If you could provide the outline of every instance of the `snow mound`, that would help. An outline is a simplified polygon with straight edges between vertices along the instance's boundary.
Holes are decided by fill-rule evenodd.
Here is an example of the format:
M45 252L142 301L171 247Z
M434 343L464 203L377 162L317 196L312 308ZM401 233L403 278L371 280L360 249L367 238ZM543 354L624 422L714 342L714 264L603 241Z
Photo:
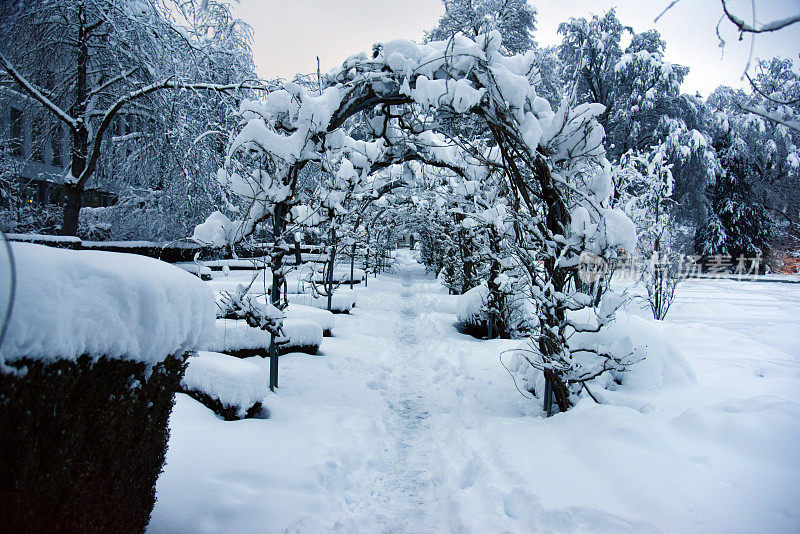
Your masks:
M677 348L657 329L645 319L635 316L620 315L612 326L621 329L625 329L633 344L637 356L641 355L642 359L623 374L622 381L624 388L645 391L659 389L664 386L696 382L697 378L691 365Z
M483 308L488 300L489 292L488 286L484 283L471 289L466 292L459 297L456 307L457 322L468 325L478 325L483 319Z
M75 360L82 355L141 361L150 364L158 363L168 355L181 354L202 345L207 333L212 330L215 311L213 294L207 285L194 276L176 267L152 258L130 254L95 251L75 251L25 243L11 243L16 265L17 283L12 315L0 355L7 361L29 358L46 361L61 359ZM0 276L0 303L8 302L9 265L4 262Z
M217 400L225 407L235 408L240 418L244 417L248 409L257 403L263 402L267 392L266 379L260 367L249 361L214 352L200 351L196 356L189 359L187 368L181 384L185 390L200 392L213 399Z
M603 328L601 332L595 334L591 333L576 334L571 340L571 345L585 344L588 340L591 344L598 344L611 348L616 355L628 351L632 353L631 361L636 361L626 371L614 374L622 383L620 389L647 391L654 391L663 387L696 382L696 376L691 366L681 353L650 321L634 315L618 312L615 321Z

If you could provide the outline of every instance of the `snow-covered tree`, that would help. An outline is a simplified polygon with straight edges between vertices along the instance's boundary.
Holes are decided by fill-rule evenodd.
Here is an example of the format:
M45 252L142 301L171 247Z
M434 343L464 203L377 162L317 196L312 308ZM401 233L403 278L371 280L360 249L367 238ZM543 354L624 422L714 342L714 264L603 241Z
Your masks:
M674 299L675 291L681 275L682 257L675 251L675 226L674 213L672 165L668 164L668 145L662 144L643 154L628 153L621 159L619 172L624 175L623 196L622 201L628 214L637 226L638 240L638 251L643 257L642 279L648 294L648 301L654 318L660 320L664 319Z
M725 87L718 88L707 100L714 111L713 120L709 126L720 165L717 181L708 189L708 215L698 233L696 240L698 250L722 253L736 258L743 256L750 258L767 253L778 222L785 228L797 227L798 200L797 187L800 171L797 133L782 124L767 118L759 111L779 113L785 120L797 115L796 106L789 104L798 76L788 69L788 64L777 59L770 62L759 62L759 84L764 86L765 91L746 92Z
M601 16L593 15L591 19L581 18L573 18L559 25L558 31L563 37L558 53L564 71L563 78L574 79L577 71L577 95L580 101L602 104L605 108L597 120L606 128L614 111L616 65L622 56L621 41L624 29L613 8Z
M678 98L681 84L689 68L672 64L664 59L666 44L655 29L632 35L631 42L614 66L614 92L613 109L607 129L610 143L614 146L613 154L618 155L623 154L629 150L642 150L656 142L655 136L659 122L665 118L675 114L674 101Z
M473 38L493 30L499 31L503 36L503 49L510 54L518 54L526 52L535 46L534 35L537 11L527 0L443 0L445 12L434 29L427 33L427 40L438 41L448 40L452 35L461 34Z
M93 180L112 132L115 141L127 141L142 133L138 126L150 124L150 112L170 107L161 97L166 89L214 91L233 91L239 89L242 79L235 85L228 86L186 76L186 64L193 54L202 55L204 41L194 41L171 22L169 6L157 0L143 0L133 3L110 0L77 1L55 0L33 1L5 2L0 8L0 28L4 44L0 46L0 67L5 81L14 83L17 89L26 94L69 131L70 145L70 166L65 180L66 196L61 232L71 235L77 234L83 193ZM141 118L135 131L121 133L119 126L123 112ZM216 3L202 2L203 9Z
M607 132L609 156L612 161L616 161L629 150L641 151L658 142L655 138L656 127L663 116L674 114L674 100L678 97L681 83L688 72L687 68L667 62L664 58L665 43L657 31L651 30L636 34L631 28L623 26L613 9L600 16L595 14L591 19L575 18L560 25L559 32L564 36L558 51L565 77L570 80L577 67L579 101L604 104L605 110L598 118ZM631 42L623 51L621 43L625 31L631 32Z

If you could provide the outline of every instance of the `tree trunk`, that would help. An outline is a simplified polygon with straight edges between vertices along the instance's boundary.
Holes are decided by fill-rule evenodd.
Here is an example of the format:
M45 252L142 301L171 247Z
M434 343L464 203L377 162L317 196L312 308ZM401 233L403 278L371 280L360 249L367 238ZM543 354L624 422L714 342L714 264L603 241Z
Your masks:
M273 224L273 238L274 244L273 255L271 265L272 283L270 299L272 305L280 309L281 307L281 288L284 284L285 280L283 273L283 257L285 253L285 249L283 246L283 236L285 225L285 215L287 211L287 206L282 203L275 205ZM279 358L275 332L270 337L269 357L270 361L269 386L271 391L278 387L278 364Z
M330 246L329 251L329 260L326 291L327 293L327 310L331 312L332 304L332 298L334 282L334 270L335 256L337 243L336 229L333 218L333 210L329 210L329 216L331 220Z
M82 205L82 194L87 180L81 177L86 169L89 143L88 126L85 122L81 122L77 128L72 130L72 137L70 178L65 185L66 189L66 202L64 207L61 231L63 235L72 236L77 236L79 223L79 216ZM84 26L84 19L83 4L78 4L80 23L77 36L78 50L75 77L75 100L70 112L71 116L85 119L87 102L88 62L89 50L88 41L89 37Z
M496 280L499 276L501 272L501 266L498 260L500 249L500 236L495 232L493 228L489 228L488 236L490 251L492 255L487 285L489 291L487 304L489 308L487 322L488 338L492 339L495 337L503 338L508 337L507 325L503 324L498 325L498 316L505 307L504 297Z
M356 243L354 242L351 248L350 272L350 289L352 290L354 287L354 262L356 250Z
M366 230L367 237L365 253L365 271L364 288L368 287L369 269L370 262L370 258L369 254L370 254L371 235L368 227Z
M77 236L79 224L79 216L82 205L83 188L73 184L66 184L66 201L64 205L61 234L67 236Z

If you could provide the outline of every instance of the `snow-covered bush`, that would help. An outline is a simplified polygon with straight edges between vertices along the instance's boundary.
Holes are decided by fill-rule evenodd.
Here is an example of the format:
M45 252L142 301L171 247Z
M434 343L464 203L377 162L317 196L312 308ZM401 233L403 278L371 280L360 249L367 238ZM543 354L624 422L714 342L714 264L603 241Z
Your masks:
M638 251L643 256L644 264L641 276L647 292L647 298L654 319L664 320L674 299L676 288L680 280L683 259L676 249L676 226L674 213L672 165L667 164L668 145L661 145L652 148L650 152L643 154L628 153L622 159L617 172L620 188L620 201L636 225L639 236Z
M607 391L631 391L650 392L657 391L667 386L678 386L696 382L696 376L690 364L665 336L647 320L624 313L614 322L604 327L597 332L585 332L576 335L569 340L573 348L578 349L602 346L637 364L627 368L600 374L586 383L586 394L602 401ZM515 376L521 388L540 396L545 388L544 378L541 373L533 373L527 360L529 353L524 349L504 358L506 366Z
M267 356L272 342L272 334L268 331L250 325L244 320L218 319L211 335L203 344L201 348L206 351L219 352L239 357L262 356ZM275 346L278 353L283 354L290 352L305 352L311 354L316 354L323 341L323 330L319 323L311 320L303 319L285 319L282 324L281 333L276 337Z
M226 420L233 420L260 415L263 401L267 394L267 389L261 368L254 363L231 356L214 352L200 351L196 356L189 359L186 371L181 382L182 390L211 409Z
M486 308L489 294L489 290L486 284L482 283L459 296L456 310L457 320L464 328L466 332L479 337L486 335L486 323L487 319Z
M20 531L144 531L155 500L155 483L164 461L168 435L167 421L183 374L185 355L198 347L213 324L213 296L204 283L184 271L151 258L103 252L66 250L19 242L12 245L17 277L13 309L0 356L0 420L0 447L10 459L0 466L0 498L3 502L4 528ZM0 295L1 302L8 302L8 293Z

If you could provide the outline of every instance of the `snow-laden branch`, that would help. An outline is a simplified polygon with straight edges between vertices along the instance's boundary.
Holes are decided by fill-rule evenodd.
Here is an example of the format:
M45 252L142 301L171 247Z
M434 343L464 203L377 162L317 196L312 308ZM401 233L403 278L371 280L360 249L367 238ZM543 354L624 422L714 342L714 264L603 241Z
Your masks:
M44 95L42 91L20 73L10 61L0 51L0 63L8 73L30 96L39 102L46 108L56 115L59 119L68 124L71 129L76 130L79 124L78 120L72 117Z
M138 66L132 68L127 71L116 76L111 78L97 87L89 91L88 94L89 98L98 94L102 92L109 87L122 80L123 80L132 75L140 68Z
M775 20L759 26L752 25L747 23L742 19L733 14L728 7L727 0L721 0L722 7L725 15L739 30L742 33L751 33L756 34L774 32L778 31L794 24L800 22L800 13L781 19Z
M95 132L91 150L86 166L80 176L75 178L77 187L83 187L95 170L102 148L103 135L120 109L126 104L155 92L166 89L183 89L209 91L221 93L242 90L261 90L268 91L270 87L250 82L244 82L233 84L190 83L175 81L170 77L162 81L152 84L131 92L117 99L104 113L99 126Z
M796 132L800 133L800 122L785 120L776 113L772 113L762 109L755 108L744 104L740 104L741 109L748 112L764 118L768 120L784 126Z

